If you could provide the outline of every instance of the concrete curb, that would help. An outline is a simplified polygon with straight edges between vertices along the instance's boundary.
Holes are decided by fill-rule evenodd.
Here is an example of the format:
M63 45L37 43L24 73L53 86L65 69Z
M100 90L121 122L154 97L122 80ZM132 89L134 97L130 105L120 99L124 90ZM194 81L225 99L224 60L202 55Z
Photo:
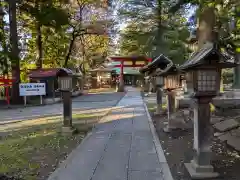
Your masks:
M162 171L164 179L165 180L173 180L173 179L170 169L166 160L166 158L164 154L164 152L161 145L159 140L154 126L153 123L152 119L150 115L146 104L143 99L143 101L144 107L147 115L149 124L153 138L153 141L155 146L159 161L162 166Z
M56 178L60 171L61 171L65 168L66 168L69 163L70 165L70 163L75 156L78 152L79 150L82 146L85 141L92 135L92 131L94 130L95 126L94 126L91 131L88 132L86 136L85 136L81 142L68 156L64 161L60 163L57 167L51 174L48 178L47 180L57 180ZM116 106L123 98L127 94L124 94L116 103L111 109L104 114L101 118L102 119L106 116L111 112L113 107L117 107Z

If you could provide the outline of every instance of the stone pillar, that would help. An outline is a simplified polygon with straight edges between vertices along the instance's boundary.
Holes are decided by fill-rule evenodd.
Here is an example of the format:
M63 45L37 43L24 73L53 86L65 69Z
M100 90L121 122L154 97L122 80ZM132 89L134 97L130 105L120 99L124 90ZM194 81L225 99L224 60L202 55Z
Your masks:
M157 87L156 98L157 108L155 114L156 115L160 115L162 112L162 99L163 91L161 87Z
M176 103L175 105L176 99L175 100L176 94L176 92L172 90L168 91L167 92L167 107L168 121L167 125L164 129L164 132L171 132L171 130L177 128L174 125L173 120L174 122L175 116L174 118L174 114L176 111Z
M194 99L194 104L193 102L194 108L194 155L193 160L189 163L185 163L185 165L192 178L195 179L214 178L218 176L218 173L214 172L213 166L211 164L211 141L213 133L211 127L212 129L210 122L210 109L209 102L210 104L212 98L210 97L202 97L198 99Z
M148 92L149 88L149 79L144 78L144 92ZM148 74L145 74L145 78L147 75Z
M124 92L124 71L123 73L124 70L123 69L124 65L124 61L121 61L120 72L119 79L119 83L118 92Z
M148 91L150 95L152 92L153 87L153 83L152 80L153 82L152 78L150 79L149 80L149 86L148 89L149 87Z
M123 92L124 90L124 81L123 77L124 76L120 77L120 79L118 87L118 92Z
M152 83L153 83L153 92L156 93L157 89L156 80L155 76Z
M133 74L132 79L132 86L135 87L136 87L136 78Z
M63 123L62 132L65 133L72 133L74 130L72 124L72 101L71 96L72 92L70 91L64 91L62 92L63 96Z

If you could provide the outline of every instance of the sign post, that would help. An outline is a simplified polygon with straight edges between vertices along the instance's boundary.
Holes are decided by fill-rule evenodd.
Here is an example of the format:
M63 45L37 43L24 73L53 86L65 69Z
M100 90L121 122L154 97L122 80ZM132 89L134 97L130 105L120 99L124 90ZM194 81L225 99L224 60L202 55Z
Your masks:
M30 96L40 96L40 103L42 106L43 102L42 96L45 95L46 95L46 87L45 83L20 83L19 86L19 92L20 96L23 96L24 98L24 103L25 107L27 103L27 98L25 97Z

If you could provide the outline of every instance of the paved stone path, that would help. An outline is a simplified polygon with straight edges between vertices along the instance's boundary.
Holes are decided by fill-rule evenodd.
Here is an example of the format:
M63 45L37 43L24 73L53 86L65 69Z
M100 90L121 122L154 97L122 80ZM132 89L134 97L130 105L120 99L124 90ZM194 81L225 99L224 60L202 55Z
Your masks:
M20 120L24 120L37 118L45 116L56 115L61 115L63 107L62 103L56 103L58 104L54 104L42 106L28 107L24 108L12 109L1 109L0 112L0 125L3 123L16 121ZM115 105L120 100L123 95L123 93L105 93L101 94L89 94L77 97L73 99L72 105L73 109L73 113L80 113L85 110L92 109L101 109L110 108Z
M61 164L59 168L50 176L48 180L130 180L172 180L172 177L164 155L154 130L153 125L149 119L149 114L145 111L145 107L139 92L135 88L130 88L123 99L119 102L114 110L102 119L100 123L94 129L76 149L70 154L65 162Z

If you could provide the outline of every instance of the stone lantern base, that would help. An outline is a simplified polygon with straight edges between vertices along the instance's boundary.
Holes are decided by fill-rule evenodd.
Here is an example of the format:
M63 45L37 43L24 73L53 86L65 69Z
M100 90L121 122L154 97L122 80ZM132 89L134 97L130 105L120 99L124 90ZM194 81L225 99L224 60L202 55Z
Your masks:
M215 178L219 176L220 175L216 172L214 172L214 169L212 165L207 165L201 166L197 165L193 160L189 163L186 163L184 164L190 175L192 179L200 179Z
M157 105L156 112L155 110L154 115L164 115L165 113L162 108L162 105Z
M64 135L71 135L77 132L77 129L76 129L72 127L63 126L61 130L61 133Z
M124 92L124 85L119 85L117 88L117 92Z
M190 123L189 125L188 121L188 119L189 121L188 116L186 116L184 111L177 111L168 118L168 122L163 123L167 126L164 129L163 127L163 131L167 133L171 132L175 130L183 130L190 129L192 128L192 124Z

